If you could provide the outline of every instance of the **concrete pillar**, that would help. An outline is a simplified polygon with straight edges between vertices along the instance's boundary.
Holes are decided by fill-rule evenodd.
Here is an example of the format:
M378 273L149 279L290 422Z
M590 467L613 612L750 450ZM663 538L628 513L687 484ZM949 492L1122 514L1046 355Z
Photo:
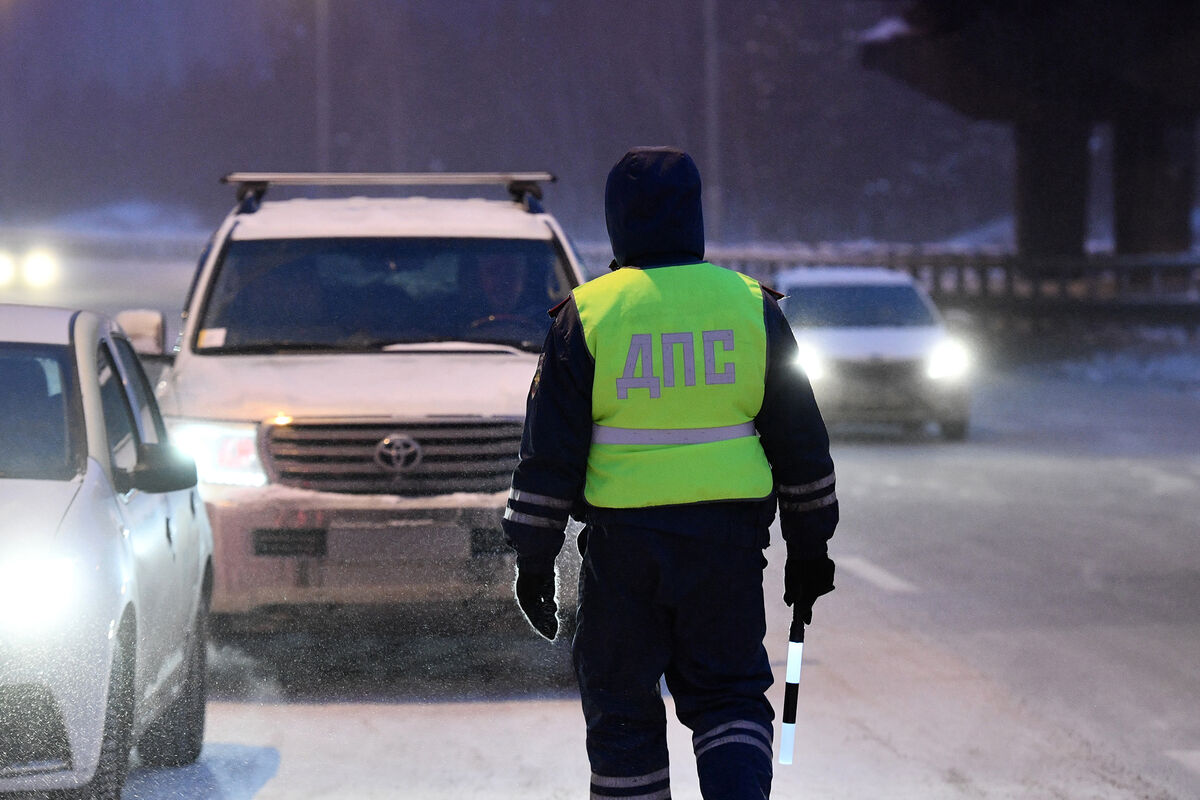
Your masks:
M1158 108L1122 114L1114 121L1114 154L1113 161L1115 232L1116 252L1124 254L1188 251L1192 242L1191 217L1196 181L1195 119L1189 114L1170 114Z
M1083 254L1087 228L1087 206L1089 163L1088 141L1090 124L1069 114L1055 114L1048 111L1019 118L1015 123L1016 155L1016 228L1018 252L1026 257L1057 256L1079 256Z

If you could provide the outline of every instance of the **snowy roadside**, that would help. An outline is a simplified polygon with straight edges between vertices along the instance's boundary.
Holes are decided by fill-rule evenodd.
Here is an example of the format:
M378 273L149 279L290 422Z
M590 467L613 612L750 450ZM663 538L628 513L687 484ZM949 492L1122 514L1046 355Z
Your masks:
M1099 337L1092 343L1073 348L1073 352L1020 368L1045 377L1060 378L1096 385L1136 386L1195 394L1200 394L1200 337L1181 328L1142 327L1130 330L1123 336L1112 335Z

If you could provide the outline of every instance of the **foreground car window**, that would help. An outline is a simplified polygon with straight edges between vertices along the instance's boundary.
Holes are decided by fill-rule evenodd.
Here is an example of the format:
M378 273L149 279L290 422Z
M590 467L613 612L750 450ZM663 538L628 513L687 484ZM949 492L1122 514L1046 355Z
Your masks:
M2 343L0 347L0 477L68 480L82 469L83 440L74 370L67 347L61 346Z
M550 324L546 311L566 296L570 288L559 256L551 241L468 238L335 238L231 241L224 254L205 308L195 347L200 352L272 352L293 349L374 349L413 342L458 341L506 344L530 350L539 349Z
M937 325L936 318L918 293L909 286L833 285L827 286L804 286L795 288L781 304L789 323L796 327L904 327Z

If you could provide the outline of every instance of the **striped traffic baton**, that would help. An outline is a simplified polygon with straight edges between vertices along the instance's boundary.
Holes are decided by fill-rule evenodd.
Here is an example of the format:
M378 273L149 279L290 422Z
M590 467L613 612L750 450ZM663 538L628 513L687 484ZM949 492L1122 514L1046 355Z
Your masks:
M804 622L794 618L789 634L788 652L785 679L785 689L779 762L783 765L793 764L798 687L801 672L804 636Z

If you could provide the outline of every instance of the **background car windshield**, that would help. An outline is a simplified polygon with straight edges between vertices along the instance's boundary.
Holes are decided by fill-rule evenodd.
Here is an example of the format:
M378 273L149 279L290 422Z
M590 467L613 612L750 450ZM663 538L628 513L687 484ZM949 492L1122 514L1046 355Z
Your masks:
M411 342L460 341L507 344L531 350L540 348L551 321L546 312L571 290L558 252L550 241L474 238L329 238L232 241L222 259L197 337L196 349L204 352L304 349L372 348Z
M82 461L80 455L82 436L77 423L78 407L72 363L66 346L32 345L0 342L0 477L67 480L78 474Z
M930 308L912 287L901 285L813 285L794 288L781 305L790 323L796 327L895 327L930 326L938 324Z

